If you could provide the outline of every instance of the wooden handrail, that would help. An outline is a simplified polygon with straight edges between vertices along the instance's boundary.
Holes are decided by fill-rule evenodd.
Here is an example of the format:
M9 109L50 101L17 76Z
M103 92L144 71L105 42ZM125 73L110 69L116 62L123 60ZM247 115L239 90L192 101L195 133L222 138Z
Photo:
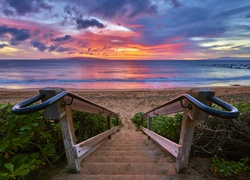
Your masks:
M44 110L45 118L50 119L58 119L61 124L61 130L65 149L68 162L68 169L74 173L78 173L81 169L81 160L87 155L99 146L102 141L107 138L111 138L111 134L119 130L118 121L119 114L112 111L92 102L77 95L60 88L47 88L39 90L40 94L35 96L16 105L12 109L13 113L18 114L26 114L42 110ZM76 111L86 112L94 114L100 114L107 117L107 124L108 130L83 142L77 144L76 141L72 116L72 110L78 110ZM112 116L117 118L116 124L117 126L111 129L110 120ZM32 105L32 104L40 100L42 100L41 104Z
M46 88L40 90L40 94L26 100L20 103L15 105L12 109L13 114L27 114L45 109L56 103L62 99L67 96L71 98L63 102L62 103L63 106L70 105L72 106L72 109L84 112L87 112L95 114L102 114L102 115L118 117L120 115L116 113L90 101L73 93L60 88ZM31 106L28 106L38 101L40 100L44 101L42 103ZM48 95L48 91L53 93ZM46 93L46 98L45 96Z
M239 116L239 113L237 109L231 105L219 99L214 97L215 92L211 90L207 89L192 89L186 94L184 94L164 104L145 113L142 117L141 125L143 124L143 119L148 118L148 129L141 126L142 131L168 151L176 158L176 168L177 172L187 167L194 132L195 122L197 120L206 120L208 117L208 115L212 115L224 118L235 118ZM151 131L151 123L152 117L160 115L165 115L180 112L184 111L182 122L180 135L179 144L177 144L168 139L161 136ZM212 103L216 104L226 110L227 112L211 108Z
M160 106L145 113L142 118L148 117L152 117L160 115L165 115L175 113L182 111L183 111L183 108L187 108L191 109L194 105L195 106L201 110L211 115L218 116L216 117L228 118L232 119L238 117L239 113L237 109L231 105L213 96L212 95L207 97L207 99L228 111L223 111L212 108L206 105L205 105L195 98L188 94L182 94L182 95ZM183 104L183 100L188 100L189 102L188 106L184 106Z

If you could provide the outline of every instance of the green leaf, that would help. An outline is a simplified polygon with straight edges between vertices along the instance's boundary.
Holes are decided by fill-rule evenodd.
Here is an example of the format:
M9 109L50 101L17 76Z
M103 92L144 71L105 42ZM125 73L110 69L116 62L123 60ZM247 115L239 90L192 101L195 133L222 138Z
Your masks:
M8 175L8 173L0 173L0 177L7 177Z
M30 173L30 169L25 169L20 172L15 175L21 176L25 176Z
M11 173L12 175L14 171L14 164L10 163L6 163L5 165L6 169L8 169Z
M8 140L6 140L1 143L0 144L0 152L2 152L6 150L9 146L10 145L10 141Z
M20 176L24 176L28 174L30 172L29 165L28 164L24 164L22 165L14 171L15 174Z
M31 123L31 126L36 127L40 126L39 125L39 123Z
M20 131L29 130L31 129L30 125L24 125L26 126L22 126L20 129Z

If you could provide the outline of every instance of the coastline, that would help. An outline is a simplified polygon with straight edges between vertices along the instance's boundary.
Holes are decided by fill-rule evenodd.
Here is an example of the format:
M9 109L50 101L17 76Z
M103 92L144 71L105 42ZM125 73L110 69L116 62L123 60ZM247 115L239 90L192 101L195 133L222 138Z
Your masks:
M174 98L186 92L192 88L185 88L157 89L148 89L118 90L114 89L108 90L100 90L92 89L94 90L74 89L66 89L90 101L98 104L115 112L120 113L123 122L128 129L133 126L130 120L136 112L146 112L156 107L161 105ZM228 86L224 87L206 87L215 91L215 96L221 99L226 102L230 103L245 102L250 102L250 86ZM9 102L14 104L19 103L25 100L38 94L40 89L31 89L0 89L0 104L3 104Z

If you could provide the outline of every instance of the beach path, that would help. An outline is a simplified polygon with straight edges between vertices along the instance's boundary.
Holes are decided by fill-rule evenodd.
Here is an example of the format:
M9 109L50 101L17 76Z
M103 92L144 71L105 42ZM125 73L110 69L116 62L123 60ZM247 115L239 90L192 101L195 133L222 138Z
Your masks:
M121 180L126 179L136 179L140 180L149 179L155 180L162 179L199 179L199 177L197 176L182 174L176 174L175 169L175 158L170 154L164 151L152 141L145 135L141 132L125 129L127 128L122 128L121 130L113 135L111 139L107 139L98 149L84 159L83 160L81 166L81 170L79 174L66 174L64 170L53 178L53 180L72 179L96 179L100 180L105 179L117 179Z

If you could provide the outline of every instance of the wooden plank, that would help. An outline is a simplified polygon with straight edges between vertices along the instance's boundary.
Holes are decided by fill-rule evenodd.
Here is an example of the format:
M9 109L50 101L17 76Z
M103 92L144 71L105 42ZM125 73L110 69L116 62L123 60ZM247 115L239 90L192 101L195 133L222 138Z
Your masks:
M62 99L48 107L44 109L44 115L46 119L60 119L61 116L64 111L65 113L65 108L62 107L63 99ZM39 92L40 94L44 94L45 95L41 102L43 102L53 97L59 93L63 91L63 89L59 88L43 88L45 89L40 89Z
M152 120L152 117L149 117L148 120L147 129L151 130L151 126L152 122L151 124Z
M117 126L113 128L100 134L89 139L85 141L75 145L75 147L77 155L78 158L82 156L86 153L96 145L106 138L110 135L117 131L119 128L119 126Z
M75 145L76 140L74 130L72 117L71 112L71 110L69 106L66 106L66 112L64 116L60 118L61 128L62 135L65 149L67 159L68 163L68 168L71 172L75 173L79 172L81 168L79 163L77 160L77 154L74 147Z
M110 116L107 116L107 128L108 130L111 129L111 120ZM109 134L108 139L111 139L111 135L110 136Z
M175 157L177 157L179 151L181 147L182 146L170 140L155 133L141 126L141 130L149 136L160 145L169 152Z
M60 120L61 128L62 135L65 149L66 155L68 162L68 169L72 172L76 173L81 170L80 169L80 165L77 160L77 157L76 152L74 146L76 142L76 138L75 136L73 123L71 111L70 106L62 106L62 105L64 101L68 101L68 97L64 97L64 98L53 104L47 108L45 110L45 117L49 119L58 119ZM42 101L45 101L53 97L59 93L63 91L63 89L57 88L46 88L40 90L40 93L43 93L45 96Z
M182 111L183 111L183 106L182 108L181 103L182 102L178 101L176 102L175 102L172 104L159 108L160 109L156 109L152 111L151 111L148 113L147 114L148 117L152 117L160 115L165 115L175 113Z
M182 121L180 137L179 143L182 147L181 151L179 151L176 162L176 168L177 172L181 171L181 170L186 168L188 164L189 156L191 148L193 137L195 125L196 124L195 120L202 120L206 119L208 115L202 111L200 109L193 106L194 107L190 110L187 108L184 109L183 119ZM192 89L192 90L187 93L189 94L201 102L209 106L210 105L211 107L211 102L208 101L207 97L215 93L212 91L208 89ZM190 102L186 99L183 106L187 106Z
M115 114L99 107L97 107L91 104L86 103L88 102L83 102L79 100L75 99L74 99L72 104L71 107L72 110L76 110L78 111L91 113L95 114L99 114L107 116L111 115L116 116Z

